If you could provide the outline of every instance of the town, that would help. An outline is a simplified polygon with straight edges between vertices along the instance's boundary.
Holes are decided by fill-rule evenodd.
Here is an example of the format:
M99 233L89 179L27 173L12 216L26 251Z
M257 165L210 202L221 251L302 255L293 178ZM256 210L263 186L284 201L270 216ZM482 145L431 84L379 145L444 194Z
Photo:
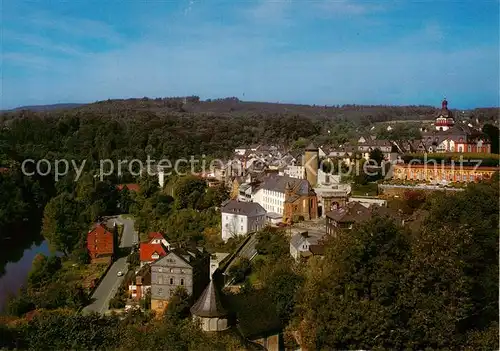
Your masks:
M34 320L46 310L63 307L76 310L82 316L100 315L104 318L137 318L142 315L157 321L167 318L174 324L190 318L202 333L226 335L230 332L243 342L245 348L262 347L267 350L310 349L315 342L306 332L323 318L314 307L302 312L298 307L313 303L304 294L317 283L311 274L322 274L318 267L327 270L328 262L345 249L355 255L357 251L348 242L351 235L367 245L388 240L382 235L402 239L407 231L423 238L429 233L421 227L432 228L443 234L462 217L442 212L449 204L476 196L486 196L498 202L498 178L499 166L498 143L484 132L480 122L454 115L445 99L433 113L433 119L419 125L420 139L404 139L391 131L401 127L391 122L382 125L388 139L377 138L373 126L340 145L317 145L310 140L300 140L300 145L288 149L285 145L265 143L234 148L218 168L181 176L169 174L160 166L153 175L144 174L127 183L97 182L95 174L85 174L76 184L75 199L64 192L49 202L44 211L43 236L59 254L49 256L39 255L34 260L27 288L7 303L10 313ZM84 203L90 204L84 215L94 223L85 231L85 220L77 225ZM8 175L14 172L12 166L2 168L2 174ZM370 237L359 236L371 230ZM479 217L486 215L477 209Z

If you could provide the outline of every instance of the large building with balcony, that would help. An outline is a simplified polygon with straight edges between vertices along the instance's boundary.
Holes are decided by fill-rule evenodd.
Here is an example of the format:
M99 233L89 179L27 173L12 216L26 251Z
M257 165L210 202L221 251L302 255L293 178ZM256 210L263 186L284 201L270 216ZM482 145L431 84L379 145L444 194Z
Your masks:
M422 140L415 146L415 151L435 153L433 152L444 153L454 152L463 153L491 153L491 147L489 138L480 130L476 128L471 124L464 121L456 121L451 110L448 109L448 102L444 98L441 108L436 114L434 125L434 130L422 130Z

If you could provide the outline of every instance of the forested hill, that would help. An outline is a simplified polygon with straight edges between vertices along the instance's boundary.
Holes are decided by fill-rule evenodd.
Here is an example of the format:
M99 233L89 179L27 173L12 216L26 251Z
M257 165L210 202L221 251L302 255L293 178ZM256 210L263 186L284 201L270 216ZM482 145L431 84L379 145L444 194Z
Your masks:
M437 107L429 106L400 106L378 105L313 105L284 104L280 103L242 101L237 98L228 98L202 101L196 96L184 98L180 97L149 99L151 98L107 100L89 104L63 104L39 106L27 106L4 112L3 119L9 119L25 111L45 112L48 116L56 111L74 109L79 111L105 113L131 113L135 111L146 110L159 114L176 112L183 113L236 116L269 115L281 115L285 114L296 115L318 119L330 119L356 121L370 123L398 120L424 120L433 118ZM467 116L472 115L483 121L494 120L498 117L499 108L479 108L467 112Z

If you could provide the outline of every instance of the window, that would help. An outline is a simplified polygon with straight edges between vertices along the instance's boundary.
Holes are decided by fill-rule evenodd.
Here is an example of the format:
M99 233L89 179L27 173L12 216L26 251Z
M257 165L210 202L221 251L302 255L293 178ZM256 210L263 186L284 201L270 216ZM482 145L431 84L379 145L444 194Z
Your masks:
M240 226L240 230L243 231L243 226Z
M172 268L170 268L170 273L173 273L174 271L174 269Z
M174 283L174 279L172 278L170 278L170 285L173 285Z
M184 285L184 279L181 279L180 281L180 285Z
M243 218L241 216L240 221L241 222L243 222Z

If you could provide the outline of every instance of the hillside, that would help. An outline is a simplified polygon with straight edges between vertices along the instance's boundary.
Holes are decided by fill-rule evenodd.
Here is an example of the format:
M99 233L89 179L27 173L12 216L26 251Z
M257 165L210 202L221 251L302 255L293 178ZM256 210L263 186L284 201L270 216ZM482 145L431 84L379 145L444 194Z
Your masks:
M131 113L135 111L148 111L160 115L166 113L203 114L215 116L288 115L296 115L316 119L329 119L349 121L357 121L367 125L380 122L396 121L400 122L409 121L420 121L433 119L437 107L427 106L353 105L305 105L264 102L242 101L236 98L230 98L201 101L197 96L185 98L180 97L151 99L147 98L106 100L88 104L63 104L30 106L20 107L10 111L3 111L4 119L9 119L18 113L26 111L51 113L55 111L73 109L84 112L114 113ZM473 110L466 111L465 116L478 117L481 121L494 120L498 118L499 108L478 108ZM458 116L462 111L453 110Z

